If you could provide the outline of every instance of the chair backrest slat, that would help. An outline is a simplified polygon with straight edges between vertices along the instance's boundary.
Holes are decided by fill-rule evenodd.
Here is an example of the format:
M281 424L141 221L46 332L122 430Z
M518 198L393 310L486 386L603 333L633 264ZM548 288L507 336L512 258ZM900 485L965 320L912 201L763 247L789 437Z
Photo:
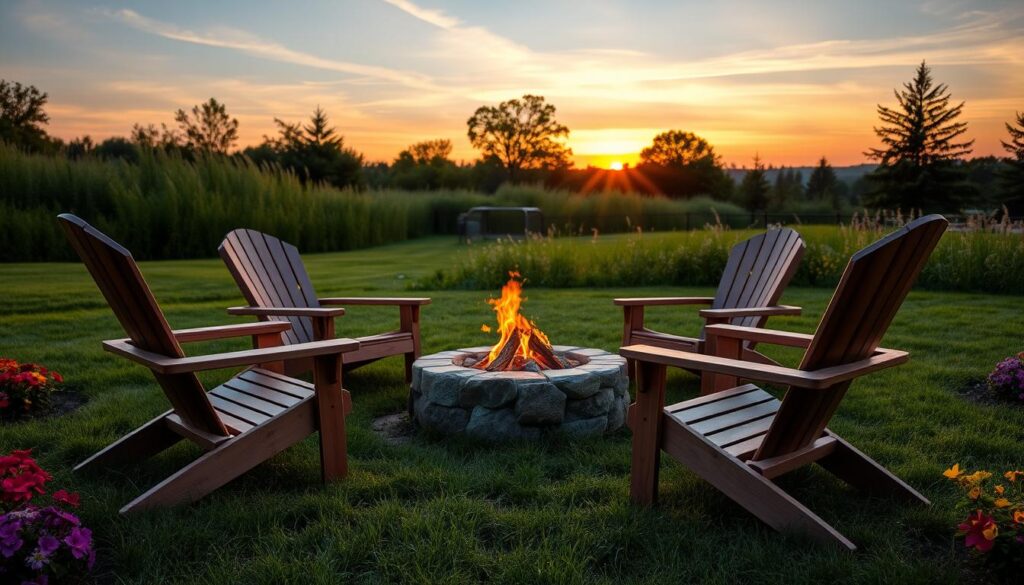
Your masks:
M804 370L813 370L850 363L867 358L874 353L898 310L948 225L943 216L931 215L914 221L853 255L847 267L799 367ZM845 382L824 390L789 389L771 427L754 458L759 460L791 452L809 445L821 435L851 383Z
M59 219L71 244L78 254L131 341L136 347L172 358L185 357L183 352L133 258L129 251L83 220L71 214L61 214ZM177 413L186 423L209 433L226 436L227 432L206 396L205 390L194 374L160 375L153 373Z
M773 229L738 243L732 248L711 308L736 308L770 306L778 302L784 289L795 273L806 247L799 235L792 228ZM754 327L762 327L767 317L743 317L731 320L731 324Z
M288 307L311 308L319 307L319 301L297 249L275 237L254 230L237 229L227 234L219 249L221 256L246 299L252 306L284 308ZM282 320L292 323L292 329L281 334L286 344L314 341L312 320L306 317L269 317L264 320Z

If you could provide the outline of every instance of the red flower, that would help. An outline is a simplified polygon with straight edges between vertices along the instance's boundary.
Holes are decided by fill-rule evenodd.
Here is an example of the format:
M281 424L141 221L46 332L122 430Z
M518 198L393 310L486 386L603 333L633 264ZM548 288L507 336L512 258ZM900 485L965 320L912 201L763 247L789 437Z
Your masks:
M993 518L984 514L981 510L977 510L976 512L968 516L965 522L958 526L959 530L965 534L965 545L969 548L973 547L980 552L987 552L993 548L995 539L998 534L998 527Z
M58 383L63 383L64 379L63 379L62 375L55 371L51 371L51 376L54 381Z
M65 490L61 489L53 493L52 496L53 500L59 503L66 504L77 509L80 503L80 496L76 493L69 493Z

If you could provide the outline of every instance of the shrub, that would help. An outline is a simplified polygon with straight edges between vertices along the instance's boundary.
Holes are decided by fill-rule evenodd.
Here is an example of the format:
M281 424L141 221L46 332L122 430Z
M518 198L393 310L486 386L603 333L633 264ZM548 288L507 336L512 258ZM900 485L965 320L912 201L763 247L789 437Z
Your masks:
M993 474L983 470L968 474L957 464L944 472L944 476L956 484L963 491L963 497L956 508L967 517L958 525L957 535L976 558L999 569L1017 571L1024 560L1024 471L1014 470L1006 471L1000 479L993 480Z
M1015 356L1009 357L998 363L987 379L989 389L1000 398L1017 401L1024 402L1024 351Z
M63 383L63 378L58 372L49 370L41 365L30 363L20 364L13 359L0 358L0 419L15 419L49 411L51 394Z
M95 556L91 530L83 526L79 518L67 509L79 506L79 495L62 490L52 493L50 505L42 506L29 503L36 496L45 494L44 486L51 478L50 474L39 467L29 450L12 452L0 458L0 504L5 512L0 515L0 581L7 583L38 584L76 582L93 567Z

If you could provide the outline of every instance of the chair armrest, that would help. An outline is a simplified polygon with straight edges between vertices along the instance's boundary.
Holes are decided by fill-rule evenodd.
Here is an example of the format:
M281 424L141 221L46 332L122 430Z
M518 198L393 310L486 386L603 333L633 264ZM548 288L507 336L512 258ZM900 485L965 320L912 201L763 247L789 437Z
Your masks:
M171 332L179 343L197 342L204 341L265 334L280 333L291 329L291 324L285 321L266 321L254 323L175 330Z
M367 305L398 306L413 305L418 306L430 304L432 299L428 298L379 297L378 297L330 297L318 299L321 305Z
M238 351L190 357L174 358L139 348L131 344L129 339L108 340L103 342L104 349L141 364L160 374L170 375L243 366L247 366L276 361L306 358L327 355L334 355L358 350L360 343L353 339L340 338L328 340L309 342L268 348Z
M241 315L299 317L333 317L345 315L345 309L341 308L324 308L292 307L281 308L277 307L250 307L231 307L227 309L227 313L233 315Z
M725 319L737 317L762 316L797 316L801 314L801 307L784 305L776 305L778 306L738 308L718 309L704 309L699 311L700 316L706 319L714 318L717 319Z
M647 298L617 298L612 300L614 304L620 306L646 306L689 305L712 304L714 297L649 297Z
M724 337L769 344L807 348L813 339L813 335L782 331L770 329L720 324L716 324L705 327L705 338Z
M838 383L850 380L865 374L906 362L909 358L908 352L878 348L872 356L852 363L809 371L772 365L758 364L739 360L641 345L620 347L619 355L639 361L733 376L749 380L773 383L814 390L828 388Z

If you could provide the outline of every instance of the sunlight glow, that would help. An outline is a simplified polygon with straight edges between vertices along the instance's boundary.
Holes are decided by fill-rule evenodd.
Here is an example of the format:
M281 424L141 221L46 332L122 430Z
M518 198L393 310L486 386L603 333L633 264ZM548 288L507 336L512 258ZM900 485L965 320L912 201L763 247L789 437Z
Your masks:
M617 161L612 161L609 165L608 169L615 171L621 171L623 168L623 164L621 161L615 160Z

